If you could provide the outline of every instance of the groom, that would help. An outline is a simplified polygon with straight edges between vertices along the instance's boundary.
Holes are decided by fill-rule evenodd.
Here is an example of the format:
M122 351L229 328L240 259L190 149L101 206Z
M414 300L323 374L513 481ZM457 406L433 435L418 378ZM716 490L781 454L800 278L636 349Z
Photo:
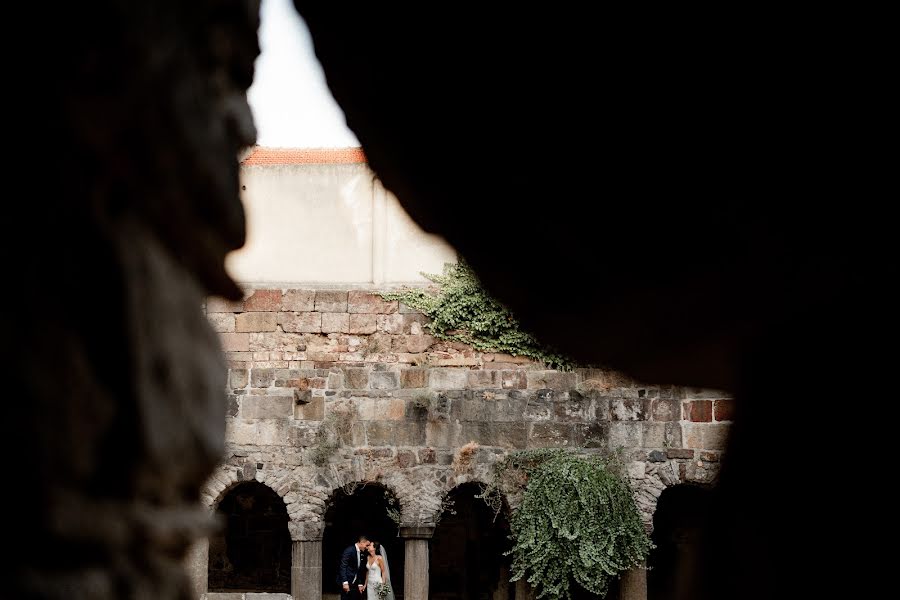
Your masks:
M359 536L358 542L344 550L342 555L338 573L338 582L342 587L341 600L357 600L363 597L360 589L365 581L367 559L370 542L366 536Z

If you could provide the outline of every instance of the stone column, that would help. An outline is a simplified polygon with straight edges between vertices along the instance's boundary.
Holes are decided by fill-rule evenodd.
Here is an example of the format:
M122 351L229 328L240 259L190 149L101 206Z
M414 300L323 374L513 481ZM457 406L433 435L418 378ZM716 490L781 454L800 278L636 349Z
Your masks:
M290 527L292 539L291 595L294 600L322 600L322 543L323 527L321 523L309 523L295 524Z
M187 553L186 558L186 568L191 582L192 590L192 598L195 600L200 600L203 594L206 594L208 589L208 580L209 538L203 538L192 544Z
M405 539L405 557L404 596L405 600L428 600L429 586L429 540L433 537L435 526L408 526L400 528L400 536Z
M647 600L647 585L646 570L642 564L640 567L633 568L624 573L621 577L620 582L620 589L619 600Z
M529 584L523 579L521 579L515 582L515 600L533 600L534 596L533 590Z

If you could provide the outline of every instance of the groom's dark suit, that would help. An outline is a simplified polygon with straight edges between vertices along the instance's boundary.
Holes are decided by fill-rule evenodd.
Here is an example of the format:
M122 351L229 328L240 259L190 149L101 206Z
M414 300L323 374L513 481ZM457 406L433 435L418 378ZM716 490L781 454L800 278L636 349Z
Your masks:
M364 583L367 558L365 551L359 551L355 544L344 550L339 567L337 582L341 588L341 600L354 600L362 598L357 586ZM349 583L350 587L350 592L344 592L342 586L345 581Z

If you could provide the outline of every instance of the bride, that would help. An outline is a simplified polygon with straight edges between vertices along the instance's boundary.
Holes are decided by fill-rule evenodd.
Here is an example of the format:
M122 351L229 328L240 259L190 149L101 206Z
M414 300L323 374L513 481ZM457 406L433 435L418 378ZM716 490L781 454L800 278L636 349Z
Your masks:
M380 600L378 593L379 590L384 583L390 584L390 573L386 550L379 542L373 541L368 548L369 556L367 560L367 572L364 586L367 596L367 600ZM387 600L396 600L392 590L383 597Z

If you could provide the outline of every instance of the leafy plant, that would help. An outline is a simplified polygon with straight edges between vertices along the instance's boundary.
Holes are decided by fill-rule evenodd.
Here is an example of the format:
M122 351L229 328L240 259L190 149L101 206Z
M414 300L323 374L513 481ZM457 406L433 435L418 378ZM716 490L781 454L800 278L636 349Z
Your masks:
M571 588L576 584L601 597L606 594L610 582L622 572L641 564L652 548L626 478L619 471L615 461L594 456L582 456L562 449L544 449L518 452L495 465L495 481L480 495L493 507L499 506L501 489L524 489L521 506L511 517L513 572L512 580L526 579L534 587L538 598L571 599Z
M398 300L428 316L432 321L425 327L438 339L465 343L480 351L491 352L501 352L542 361L550 367L560 369L571 369L574 365L568 358L541 345L531 334L524 332L511 312L487 293L468 264L461 260L458 264L445 264L444 275L422 274L427 278L440 286L437 292L416 288L381 294L385 300Z

